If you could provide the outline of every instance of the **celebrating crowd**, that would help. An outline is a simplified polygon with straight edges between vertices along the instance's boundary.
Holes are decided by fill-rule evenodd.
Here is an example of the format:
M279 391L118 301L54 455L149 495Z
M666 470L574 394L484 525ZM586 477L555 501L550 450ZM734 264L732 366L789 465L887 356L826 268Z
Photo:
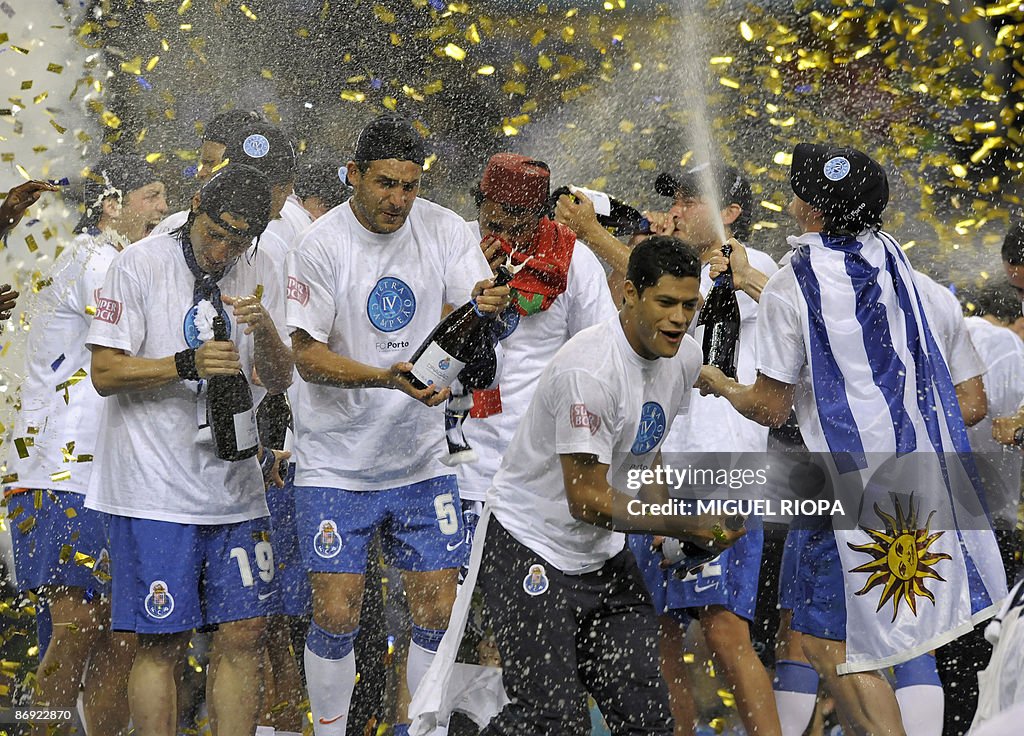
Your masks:
M73 710L81 695L87 733L173 736L182 726L190 643L207 634L205 701L213 734L251 736L258 728L332 736L365 732L352 718L360 634L364 596L381 594L375 559L396 571L405 594L406 684L394 734L589 735L593 705L611 734L693 735L699 712L686 660L688 628L699 629L749 735L801 736L828 698L846 734L996 733L1021 702L1020 586L1008 592L1019 571L1020 447L1024 445L1024 345L1000 310L965 318L955 294L916 269L883 224L889 196L887 172L865 152L827 144L797 144L791 166L793 234L782 262L748 246L754 198L744 172L712 161L651 181L651 210L626 243L603 226L592 198L580 191L552 198L548 164L524 155L500 152L487 161L475 191L475 222L418 195L429 149L414 125L395 114L374 119L362 129L347 166L299 165L287 134L254 113L233 110L206 123L195 191L182 212L168 214L164 183L142 156L112 153L89 165L75 237L31 300L3 287L0 318L22 306L30 325L19 411L7 458L6 514L14 543L17 587L38 596L40 658L33 704ZM749 456L781 449L816 457L837 488L856 478L863 502L847 527L821 516L774 531L769 519L700 513L644 515L626 511L635 495L654 504L670 498L663 483L632 490L626 479L683 453ZM413 377L411 359L445 315L469 301L486 324L495 380L477 387L466 372L444 389ZM218 410L210 379L240 375L251 385L261 443L257 455L234 461L218 458L208 416ZM697 318L711 288L731 283L739 309L735 378L706 362ZM6 234L54 184L31 182L12 189L0 208L0 229ZM1017 223L1006 236L1001 259L1017 299L1024 295L1024 229ZM994 615L996 647L980 690L942 691L957 666L963 680L990 663L980 632ZM765 607L779 611L774 656L766 667L750 626ZM921 485L912 493L891 479L910 471Z

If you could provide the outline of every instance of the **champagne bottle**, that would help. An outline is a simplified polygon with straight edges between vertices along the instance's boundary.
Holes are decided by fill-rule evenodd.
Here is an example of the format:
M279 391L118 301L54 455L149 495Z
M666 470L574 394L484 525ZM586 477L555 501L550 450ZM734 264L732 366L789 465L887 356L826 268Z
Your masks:
M736 348L741 320L730 267L718 276L708 294L698 319L698 326L704 326L703 345L704 364L718 367L726 376L736 379ZM722 247L723 254L728 257L733 249L727 244Z
M412 384L419 390L431 385L440 390L449 387L453 381L468 364L479 361L486 352L494 349L491 334L492 315L477 311L475 300L471 300L447 316L431 333L409 360L414 365L408 377ZM497 287L507 284L513 279L513 271L501 265L494 280Z
M222 460L235 461L253 457L257 453L259 440L251 390L248 381L240 369L236 375L218 375L208 378L207 401L207 419L211 428L216 456ZM218 341L229 340L225 318L219 314L213 320L214 339Z
M643 214L631 206L603 192L581 187L564 186L555 190L551 196L552 210L560 195L573 195L578 192L583 194L593 202L598 222L616 236L631 236L635 234L647 234L651 232L651 223Z

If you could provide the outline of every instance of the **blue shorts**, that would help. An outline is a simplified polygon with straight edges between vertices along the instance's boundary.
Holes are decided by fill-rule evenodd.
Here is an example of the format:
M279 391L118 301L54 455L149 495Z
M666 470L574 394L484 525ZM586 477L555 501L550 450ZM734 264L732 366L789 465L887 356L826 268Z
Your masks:
M269 486L266 495L271 521L274 557L277 568L276 574L278 588L281 595L281 613L290 616L306 616L312 613L311 589L305 564L300 551L295 518L295 493L294 484L295 464L290 464L284 488Z
M376 530L380 529L382 551L386 563L402 570L418 572L460 568L468 558L469 550L466 539L456 476L446 475L406 486L372 491L350 491L336 488L296 487L295 503L297 528L303 557L309 572L365 574L368 547Z
M656 610L669 612L677 610L693 611L709 606L720 606L749 621L754 619L763 544L763 527L759 519L752 517L748 522L748 532L734 546L706 564L696 573L680 580L675 577L674 571L663 570L658 566L664 557L651 548L651 537L647 535L631 535L631 547L650 590ZM637 542L632 541L635 536L641 537Z
M846 610L843 571L834 531L829 527L806 531L799 557L795 590L797 597L793 610L792 630L826 639L842 641L846 639Z
M112 629L148 634L184 632L202 626L271 615L281 612L273 549L270 540L270 523L267 517L232 524L218 525L197 525L110 516L111 555L117 560L112 569Z
M780 565L779 582L779 608L790 610L794 610L799 599L798 581L800 552L809 533L807 529L801 527L791 526L787 533Z
M12 494L7 499L8 521L12 535L17 582L19 591L35 590L44 586L66 586L82 589L87 601L96 595L110 595L110 559L108 554L107 515L84 507L84 496L74 492L33 489Z
M629 534L627 537L629 546L634 556L647 590L650 594L653 607L657 616L669 615L683 625L688 624L691 618L684 610L669 606L669 580L674 575L674 570L660 568L660 564L664 557L652 547L653 536L645 534Z

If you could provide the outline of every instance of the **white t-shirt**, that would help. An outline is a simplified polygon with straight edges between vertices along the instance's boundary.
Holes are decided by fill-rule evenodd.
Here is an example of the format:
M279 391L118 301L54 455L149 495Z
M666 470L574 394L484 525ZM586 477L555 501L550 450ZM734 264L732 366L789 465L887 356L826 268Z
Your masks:
M556 352L570 338L585 328L610 319L616 312L602 266L595 255L582 242L576 241L568 272L566 290L558 296L547 310L521 318L513 306L501 317L511 333L501 339L504 356L503 368L499 378L502 412L482 419L468 419L463 426L466 438L478 455L478 462L458 466L460 496L465 500L483 500L519 422L528 407L542 372ZM479 242L481 238L478 222L468 224L472 238Z
M767 448L768 428L744 417L734 409L727 399L710 395L701 396L699 391L693 390L687 420L678 422L663 444L662 453L737 452L765 452ZM737 380L743 384L753 383L756 377L756 338L758 303L742 291L736 291L741 320L736 352ZM778 266L768 254L752 248L747 248L748 259L753 267L769 276L778 271ZM713 286L709 264L704 264L701 273L701 293L705 298ZM697 325L699 313L691 324L690 332L701 345L705 328Z
M627 472L632 468L650 468L661 443L676 416L685 412L702 363L701 347L687 334L674 358L644 359L632 349L616 316L577 334L560 349L543 373L532 400L510 444L486 498L494 515L511 535L561 571L574 574L594 571L623 548L625 535L579 521L570 515L559 455L588 453L609 466L608 481L616 489L627 494Z
M757 371L783 383L796 384L794 406L802 437L810 452L829 452L816 407L804 341L807 328L800 289L791 264L787 263L769 279L761 295L759 325L757 336ZM928 320L949 370L954 385L983 374L985 369L967 334L967 329L957 300L949 291L925 275L915 271L914 279Z
M312 216L303 208L294 195L290 195L283 206L279 217L271 221L267 227L267 232L272 233L283 241L288 248L295 244L301 234L313 221Z
M261 471L256 457L232 463L217 459L207 430L199 434L200 417L205 419L205 404L198 394L199 382L181 381L156 389L116 394L105 402L96 463L85 504L91 508L117 515L190 524L229 524L268 515ZM87 344L116 348L141 358L165 358L189 347L185 336L186 318L193 306L194 277L186 264L179 241L168 235L147 237L119 255L112 264L103 287L103 296L88 336ZM253 294L258 286L280 276L266 255L261 251L251 258L241 257L219 283L222 296L239 296ZM229 332L238 349L244 374L253 375L253 337L241 335L228 307ZM277 325L285 320L277 289L265 288L263 303ZM253 385L254 405L266 392Z
M987 369L983 378L988 404L988 412L984 419L967 429L972 449L979 461L985 480L986 496L991 514L1005 525L1015 525L1020 500L1022 460L1020 449L1002 446L992 438L992 419L1014 415L1024 402L1024 344L1011 329L995 325L980 317L970 317L965 320L971 340Z
M464 222L457 214L428 200L416 199L406 223L394 234L371 233L357 221L347 201L312 223L288 255L287 326L302 330L338 354L367 365L385 367L408 360L440 320L444 304L461 305L470 299L473 286L492 274L477 242L470 238ZM400 391L379 388L349 389L301 382L294 405L296 485L371 490L403 486L450 473L438 460L446 448L442 407L427 407Z
M30 302L32 321L26 345L26 376L21 388L21 410L16 419L13 437L33 444L24 448L28 456L22 457L20 442L12 442L8 464L9 471L19 476L12 486L86 493L94 464L88 459L94 455L97 437L96 418L102 412L104 400L95 390L88 375L91 371L91 355L85 344L92 317L90 313L98 304L106 272L119 250L103 237L81 234L56 260L49 274L51 283ZM70 472L69 478L54 481L51 476Z

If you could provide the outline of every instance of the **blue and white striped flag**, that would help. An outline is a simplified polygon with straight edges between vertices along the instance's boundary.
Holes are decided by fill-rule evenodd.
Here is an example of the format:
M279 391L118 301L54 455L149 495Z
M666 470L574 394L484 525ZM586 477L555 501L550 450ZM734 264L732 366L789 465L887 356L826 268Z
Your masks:
M847 606L847 661L840 672L868 671L905 661L954 639L991 614L1006 593L1006 581L996 542L985 512L982 491L949 370L925 312L907 257L893 238L884 232L866 231L855 237L809 233L790 241L795 248L791 261L807 315L804 338L814 399L826 447L808 447L812 451L832 453L838 488L856 488L857 529L835 531L844 577Z

